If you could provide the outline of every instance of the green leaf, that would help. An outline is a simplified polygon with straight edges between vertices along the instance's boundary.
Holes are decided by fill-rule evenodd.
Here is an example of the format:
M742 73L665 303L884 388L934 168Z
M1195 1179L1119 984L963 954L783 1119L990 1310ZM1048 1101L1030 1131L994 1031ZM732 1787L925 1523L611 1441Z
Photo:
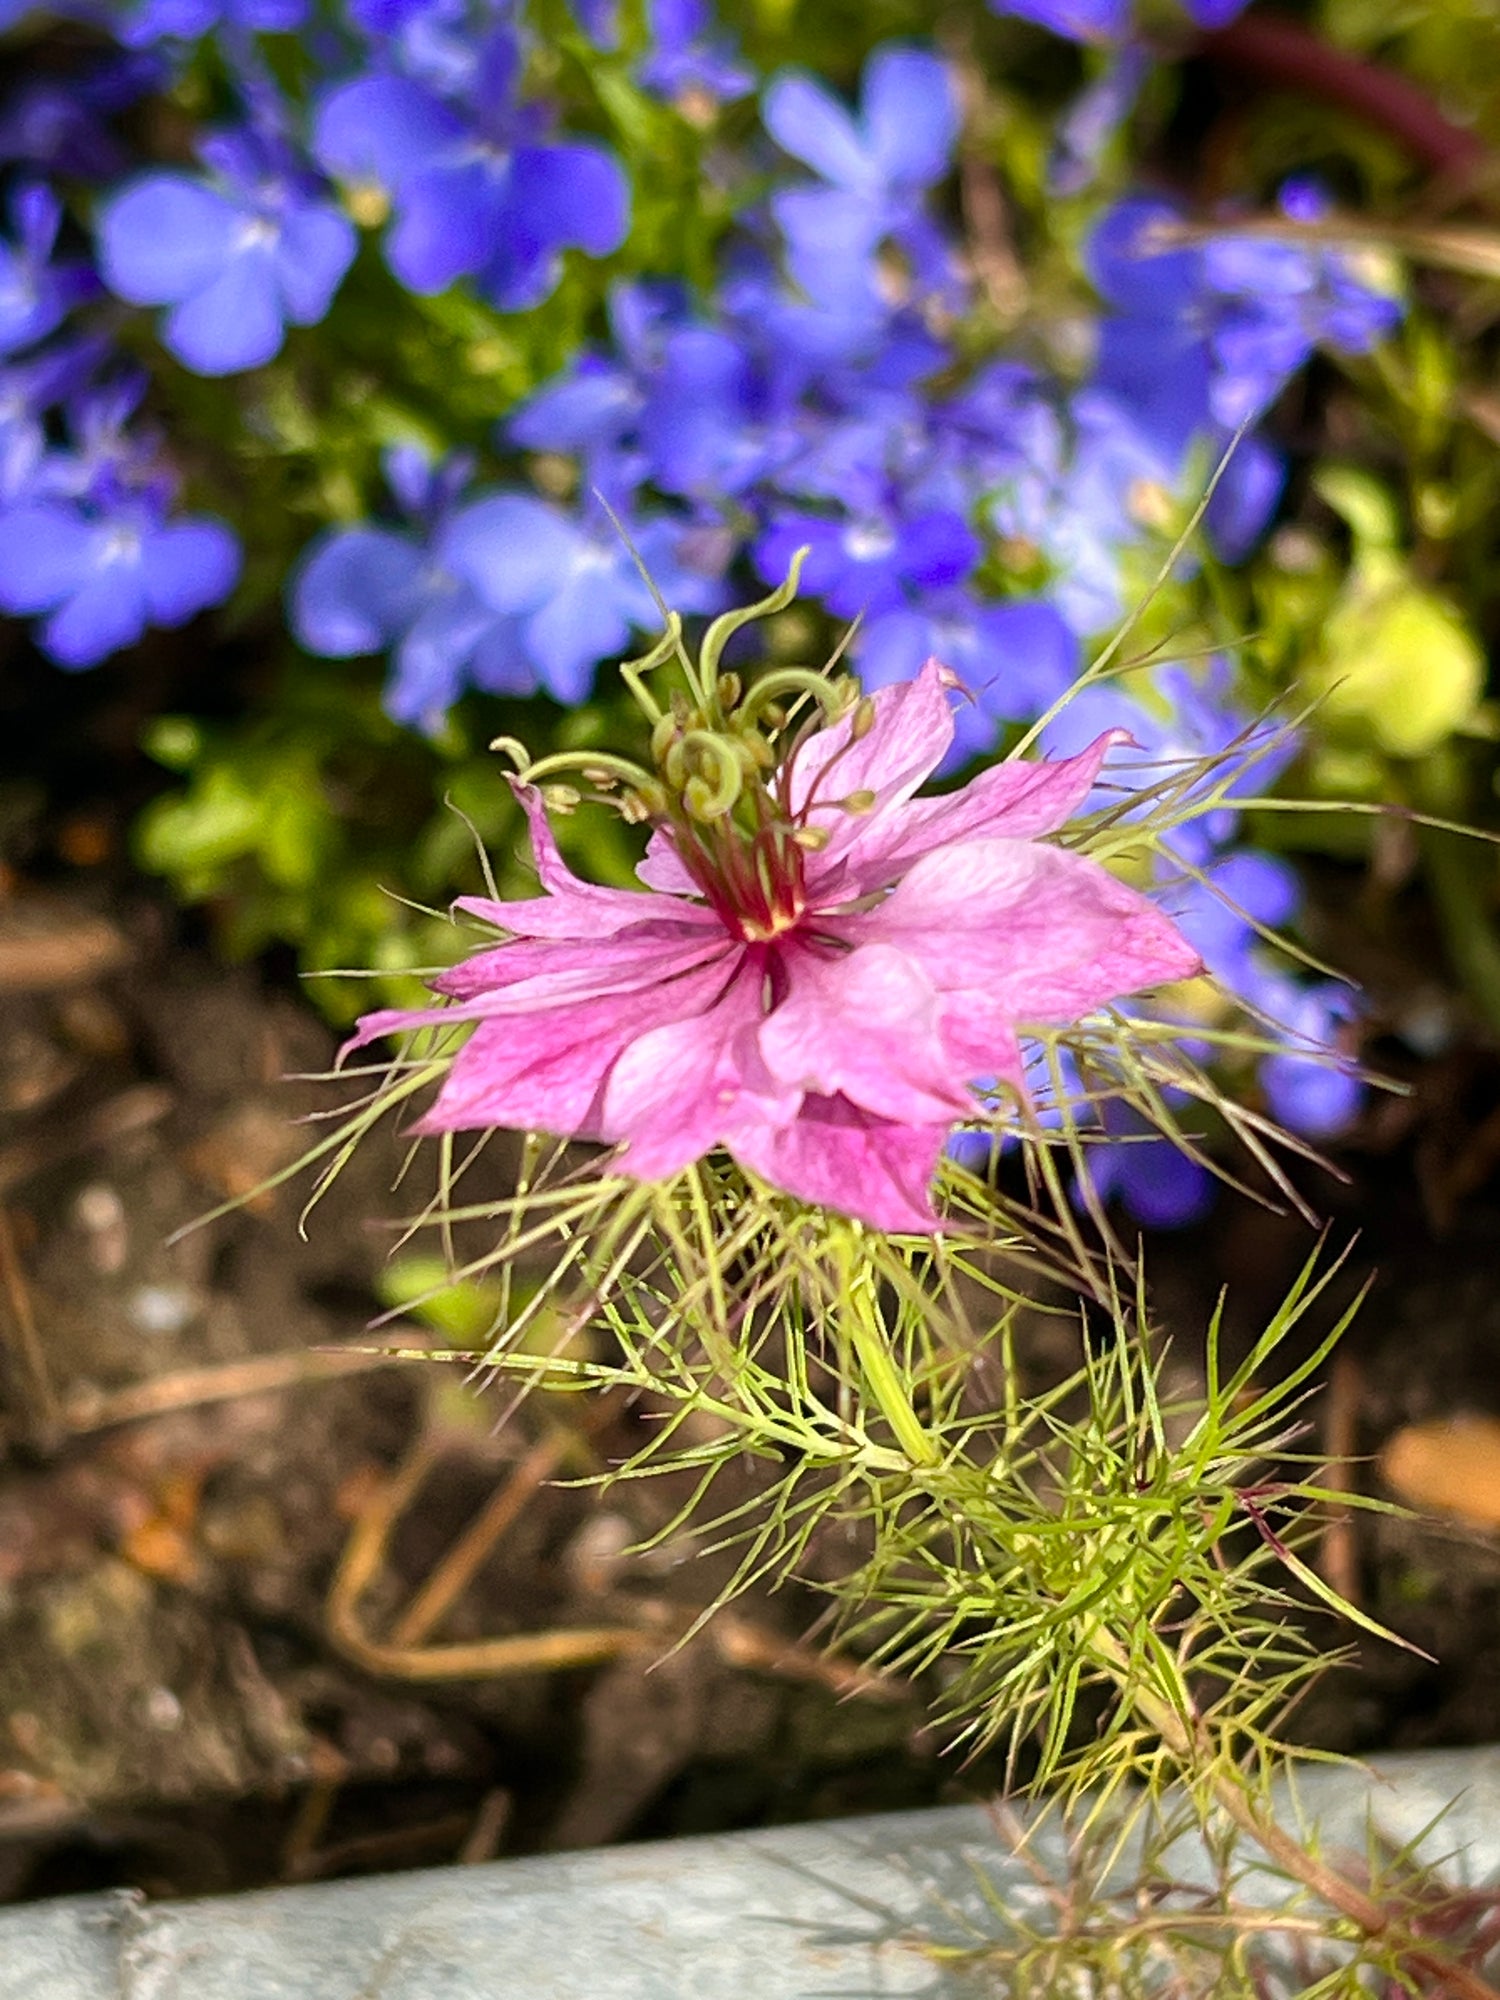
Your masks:
M1380 481L1361 469L1346 465L1325 465L1313 473L1312 486L1324 503L1347 524L1360 554L1379 549L1396 549L1401 539L1400 515L1395 499Z
M1483 690L1485 666L1483 651L1460 615L1445 598L1413 581L1404 571L1391 581L1382 562L1378 580L1358 573L1325 627L1320 655L1307 674L1310 690L1323 696L1322 715L1327 723L1349 729L1395 757L1416 758L1428 754L1473 719Z
M404 1309L415 1319L437 1331L456 1346L475 1345L484 1341L492 1326L500 1296L499 1286L470 1281L451 1282L448 1260L438 1254L413 1253L396 1258L383 1269L377 1281L377 1291L384 1306Z

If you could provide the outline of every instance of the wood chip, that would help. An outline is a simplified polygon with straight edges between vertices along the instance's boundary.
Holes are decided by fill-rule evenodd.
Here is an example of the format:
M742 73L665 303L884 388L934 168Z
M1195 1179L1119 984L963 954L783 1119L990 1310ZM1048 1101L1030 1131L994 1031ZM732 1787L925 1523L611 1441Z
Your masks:
M1380 1457L1380 1471L1386 1483L1403 1502L1416 1509L1448 1515L1476 1528L1500 1531L1500 1418L1461 1414L1403 1427L1392 1436Z
M23 898L0 908L0 993L43 992L86 983L120 967L132 953L125 933L103 916L80 916L75 909Z

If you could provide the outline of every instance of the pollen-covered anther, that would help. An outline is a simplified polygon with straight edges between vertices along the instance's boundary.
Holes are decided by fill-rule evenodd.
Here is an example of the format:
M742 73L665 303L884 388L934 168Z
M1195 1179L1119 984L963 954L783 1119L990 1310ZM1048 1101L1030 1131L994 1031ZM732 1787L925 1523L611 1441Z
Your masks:
M768 773L775 769L778 761L775 751L766 739L758 730L752 728L742 732L737 740L748 761L758 771Z
M839 809L854 816L864 816L874 809L878 794L872 788L860 788L848 794L837 802Z

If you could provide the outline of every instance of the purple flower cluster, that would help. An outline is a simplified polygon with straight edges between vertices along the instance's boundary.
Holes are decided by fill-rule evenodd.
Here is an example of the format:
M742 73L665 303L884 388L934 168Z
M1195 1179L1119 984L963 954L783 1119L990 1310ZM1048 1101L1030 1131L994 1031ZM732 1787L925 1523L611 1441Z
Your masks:
M943 205L961 129L953 75L932 48L890 43L872 53L854 105L800 70L759 82L704 0L647 0L643 12L572 0L577 32L603 52L648 28L624 58L634 85L696 121L759 88L760 129L711 167L737 212L708 285L634 276L610 287L607 335L497 424L488 479L469 452L387 451L388 515L326 530L301 557L288 589L292 630L311 654L390 656L387 707L399 722L433 732L465 690L581 702L600 664L658 622L657 593L687 615L721 607L735 566L775 583L805 546L804 586L838 619L858 621L852 651L871 688L911 680L935 654L969 686L949 765L992 751L1001 728L1047 710L1156 570L1212 467L1318 347L1363 353L1395 322L1399 308L1339 253L1244 231L1189 232L1168 202L1132 198L1102 218L1086 250L1100 305L1095 356L1081 382L1018 358L972 358L972 277ZM127 307L152 311L161 347L192 374L217 377L263 366L330 311L369 227L395 285L422 299L464 286L478 312L530 311L553 294L567 253L609 256L629 239L632 194L618 159L599 140L565 132L533 81L546 64L512 0L348 0L315 16L304 0L135 0L104 11L124 49L66 93L33 83L0 108L0 172L10 173L9 230L0 240L0 609L41 619L38 641L63 666L85 666L226 596L239 570L235 539L219 522L173 515L176 481L110 341ZM1316 1040L1342 1004L1330 991L1293 982L1257 944L1255 923L1291 891L1280 865L1241 850L1227 813L1187 862L1183 925L1251 1003ZM1060 130L1054 179L1079 188L1145 74L1126 0L1018 0L1005 9L1071 36L1117 43L1108 69ZM112 114L193 59L201 45L239 95L227 125L199 138L196 162L129 173ZM1231 676L1175 671L1111 715L1155 754L1170 755L1164 724L1216 745L1240 730ZM1221 478L1206 525L1220 556L1235 561L1260 537L1279 499L1284 467L1273 445L1249 428ZM1260 1070L1266 1098L1302 1131L1333 1129L1355 1086L1289 1046ZM1317 190L1293 183L1282 204L1295 221L1320 213ZM1231 0L1193 0L1191 18L1209 28L1238 12ZM1147 1146L1110 1151L1128 1193ZM262 37L295 34L297 61L272 61ZM1201 887L1239 870L1228 902ZM76 191L67 227L57 185Z
M115 301L162 311L160 344L193 374L219 377L262 366L282 352L288 330L324 319L355 258L359 236L340 193L380 201L392 214L383 249L399 282L431 294L464 277L505 310L536 305L554 286L565 247L601 254L619 245L628 224L628 189L618 164L602 146L557 140L548 109L523 90L525 46L508 7L455 0L349 0L347 30L310 32L311 102L288 101L256 38L309 28L306 0L131 0L121 7L62 7L116 33L122 52L62 87L34 77L0 106L0 170L15 162L0 261L0 610L42 617L37 643L63 667L85 667L136 641L148 625L176 625L227 595L239 572L238 544L221 523L172 515L177 484L159 436L134 417L145 382L110 360ZM467 683L523 691L541 683L566 700L580 697L600 655L650 609L638 577L616 578L609 616L595 596L588 640L549 641L550 605L507 603L480 613L439 555L358 582L368 646L398 645L406 679L392 709L431 725ZM131 173L110 118L164 80L209 38L241 95L240 119L198 140L198 166ZM65 235L59 185L83 183L77 211L93 210L92 255ZM689 8L667 11L685 62L707 26ZM370 530L364 553L389 559L398 537ZM581 571L590 567L578 528L558 517ZM415 511L434 534L443 508L429 495ZM0 29L34 11L14 4L0 11ZM533 633L534 667L511 639ZM621 569L613 546L603 568Z
M593 143L560 143L549 135L546 109L522 94L523 48L517 33L502 25L477 36L436 32L448 8L366 6L358 10L365 20L401 15L397 33L376 36L369 68L321 94L314 109L312 151L320 166L342 184L372 193L390 205L392 219L383 241L386 260L397 281L414 294L434 294L465 277L495 306L511 311L540 303L556 285L561 250L573 246L599 256L619 247L628 227L628 188L616 160Z
M74 324L100 295L93 268L62 241L63 208L53 188L33 170L53 150L77 146L89 132L84 103L48 132L39 120L12 122L11 131L28 135L26 170L10 187L8 235L0 238L0 611L42 617L38 643L60 666L85 669L140 638L147 626L177 626L228 594L239 573L239 546L229 529L214 519L174 516L176 486L157 435L132 420L146 384L142 375L113 362L108 341Z

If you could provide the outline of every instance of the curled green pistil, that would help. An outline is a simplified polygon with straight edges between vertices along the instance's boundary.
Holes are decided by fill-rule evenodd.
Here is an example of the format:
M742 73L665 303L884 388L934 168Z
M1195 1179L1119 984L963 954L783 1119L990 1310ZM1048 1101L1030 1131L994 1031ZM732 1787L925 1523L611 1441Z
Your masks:
M757 603L722 615L708 626L694 659L684 639L681 617L671 612L657 644L621 666L622 676L650 728L647 763L592 749L559 752L532 763L518 741L501 737L492 747L510 756L522 784L545 786L569 808L587 794L612 805L628 822L667 829L704 895L747 940L773 939L796 922L803 906L803 864L828 838L789 804L791 762L806 731L847 722L851 744L864 737L874 712L848 676L797 665L771 668L749 684L740 672L720 666L724 649L737 632L788 607L795 595L806 550L796 552L784 583ZM874 793L855 789L845 799L821 800L858 815L874 806ZM647 677L675 669L678 684L654 690Z

